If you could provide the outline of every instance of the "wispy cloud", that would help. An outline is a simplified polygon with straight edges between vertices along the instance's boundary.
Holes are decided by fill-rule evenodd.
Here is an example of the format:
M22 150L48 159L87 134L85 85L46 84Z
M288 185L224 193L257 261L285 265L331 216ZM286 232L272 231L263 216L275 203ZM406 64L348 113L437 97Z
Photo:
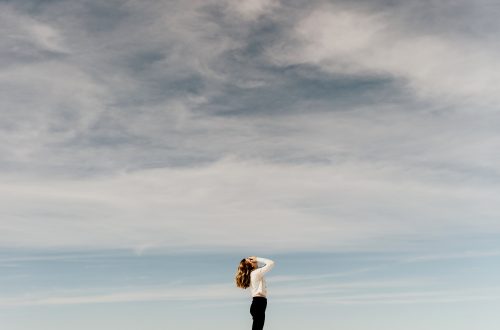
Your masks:
M437 290L425 288L425 286L435 282L428 279L417 278L401 280L396 279L377 281L319 284L297 284L292 287L279 286L273 287L273 300L278 302L352 304L389 303L451 302L500 299L500 292L498 287ZM0 308L42 305L65 305L128 302L175 301L230 301L234 303L242 302L246 303L247 299L242 300L243 296L241 290L237 290L232 283L220 283L222 284L198 285L178 285L167 287L157 287L132 289L124 289L114 292L88 293L96 290L88 288L84 290L61 290L57 291L32 293L16 297L3 297L0 301ZM408 292L409 288L421 289ZM372 293L365 293L369 290L376 290ZM248 298L246 291L244 297Z
M500 251L465 251L460 253L440 254L425 255L404 259L403 262L422 262L438 260L459 259L477 258L490 257L495 257L500 256Z
M17 221L1 223L4 236L0 239L4 247L14 245L53 247L71 246L82 249L90 243L96 248L160 249L177 247L182 250L205 246L222 249L228 246L245 249L255 246L251 233L258 234L264 249L289 250L293 245L296 249L311 250L389 249L401 241L390 242L390 238L398 236L417 237L430 230L443 233L453 231L456 225L481 231L498 230L495 210L484 211L482 206L493 202L496 195L492 188L456 188L455 184L436 184L414 181L393 169L358 167L354 164L333 166L271 165L264 162L243 162L227 159L206 167L179 169L162 169L128 173L112 177L80 180L50 181L42 180L1 184L0 193L6 205L3 210L4 214ZM482 222L469 216L483 213ZM239 236L242 231L249 233L248 237ZM386 236L385 245L380 240ZM276 239L278 232L282 238Z
M463 290L411 292L380 294L354 295L347 295L332 297L307 297L277 298L280 302L299 303L337 304L346 305L373 304L405 304L454 303L470 301L485 301L500 300L500 295L498 290L492 292L490 288L483 289L479 289Z
M231 297L235 297L234 289L227 284L220 285L209 285L185 287L178 286L166 288L157 288L138 290L132 290L116 292L111 292L96 294L84 294L73 291L39 293L35 293L26 295L22 297L8 298L0 300L0 306L7 307L38 305L63 305L105 303L128 302L162 301L175 300L196 300L223 299ZM85 289L86 293L92 289Z

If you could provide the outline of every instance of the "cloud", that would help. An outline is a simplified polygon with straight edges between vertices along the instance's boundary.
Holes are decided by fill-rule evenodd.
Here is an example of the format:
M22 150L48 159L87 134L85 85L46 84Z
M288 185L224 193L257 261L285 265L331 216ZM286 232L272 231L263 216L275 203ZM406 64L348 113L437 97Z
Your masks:
M279 0L254 0L256 1L248 0L244 0L242 1L227 1L227 6L239 14L245 19L250 20L254 20L258 18L263 14L273 10L279 7Z
M5 43L0 54L3 63L15 60L21 62L42 60L41 59L55 58L62 55L67 55L69 51L67 47L61 31L46 22L42 22L28 15L26 15L2 3L1 7L2 11L0 15L2 28L5 32L3 39Z
M494 257L500 255L500 251L463 251L465 252L450 254L441 254L425 255L409 258L401 262L424 262L437 260L458 259L473 258Z
M360 282L353 281L349 283L335 284L319 284L310 285L304 284L296 285L293 289L289 287L273 287L273 301L287 303L350 304L368 304L431 303L449 303L465 301L499 300L498 287L480 288L466 288L450 290L421 289L425 284L424 280L408 280L386 282L382 281ZM88 288L83 292L79 290L62 290L47 292L38 292L20 297L3 297L0 301L0 308L12 307L60 305L91 304L126 302L177 301L190 301L200 303L209 302L231 301L232 304L247 303L241 300L242 292L231 283L210 284L198 285L189 284L163 287L153 287L122 290L113 292L110 288L105 291ZM412 287L419 290L409 291Z
M433 25L432 31L424 26L431 17L419 16L429 10L423 6L416 6L411 3L400 4L390 8L386 6L375 7L368 5L362 6L343 3L319 6L301 18L290 33L290 40L277 45L268 54L280 65L313 64L333 74L360 75L389 75L412 90L420 99L446 104L476 106L488 108L494 106L498 101L499 72L498 47L475 35L450 35L445 29L446 25ZM446 8L432 3L429 6L437 10ZM415 16L422 21L415 25ZM481 4L473 3L477 8L481 8ZM442 10L442 14L446 19L446 11Z
M457 7L432 3L432 7L404 4L389 8L382 2L288 3L275 1L197 1L25 2L2 4L0 26L7 31L1 38L6 46L0 52L0 137L4 142L0 147L0 194L3 200L0 245L5 247L64 248L129 248L140 254L150 249L248 248L254 244L250 233L259 234L263 249L285 250L290 249L383 249L411 243L412 238L432 240L441 235L497 232L499 167L497 126L500 118L495 110L498 99L497 45L488 41L496 27L496 15L488 16L475 26L476 16L463 2ZM450 19L459 14L470 30Z
M494 188L458 188L453 184L425 184L394 169L361 166L357 164L327 165L279 165L260 162L225 159L209 166L175 169L159 169L128 173L103 178L72 180L15 180L1 185L0 194L6 206L3 211L6 219L0 223L3 235L0 241L1 246L19 246L37 248L71 247L76 248L125 248L140 251L147 249L186 251L201 249L206 245L214 249L255 249L257 239L260 249L268 251L313 250L383 250L405 245L401 238L406 237L410 247L412 239L424 237L431 231L436 237L464 231L483 233L498 232L496 209L485 211L483 205L491 205L495 197Z
M77 290L69 290L56 293L32 293L22 298L18 297L7 298L0 301L0 307L32 306L41 305L63 305L86 304L126 302L163 301L174 300L172 301L186 300L200 300L232 298L236 297L234 288L231 284L220 284L181 286L135 290L128 290L128 292L106 292L102 293L88 294L92 289L87 288L85 291L87 294L83 294Z
M309 297L305 296L288 298L289 299L277 298L280 302L299 303L335 304L348 305L371 304L381 305L379 304L417 304L426 303L424 304L435 303L439 304L448 303L453 303L469 301L487 301L500 299L498 292L492 292L490 288L486 289L478 289L450 290L446 291L442 290L434 291L421 291L413 292L411 291L399 293L368 294L358 295L348 295L332 297Z

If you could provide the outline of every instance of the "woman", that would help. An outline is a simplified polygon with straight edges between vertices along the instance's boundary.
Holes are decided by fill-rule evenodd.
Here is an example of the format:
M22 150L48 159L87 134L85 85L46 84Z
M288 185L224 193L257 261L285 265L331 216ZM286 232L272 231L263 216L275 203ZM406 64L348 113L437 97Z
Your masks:
M274 267L274 261L260 257L252 256L241 260L235 278L236 286L245 289L249 287L251 288L252 302L250 310L253 320L252 330L262 330L264 325L265 317L265 312L267 305L267 290L264 275L266 273ZM264 263L264 267L258 268L258 262Z

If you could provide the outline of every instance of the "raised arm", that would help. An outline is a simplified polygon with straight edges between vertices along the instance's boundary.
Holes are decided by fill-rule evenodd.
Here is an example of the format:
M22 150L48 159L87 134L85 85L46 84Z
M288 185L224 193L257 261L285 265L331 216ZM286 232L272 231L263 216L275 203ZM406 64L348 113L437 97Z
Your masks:
M260 257L256 257L256 261L259 262L266 264L262 267L260 268L258 268L252 271L252 275L254 273L258 276L262 276L273 268L275 263L274 261L269 259Z

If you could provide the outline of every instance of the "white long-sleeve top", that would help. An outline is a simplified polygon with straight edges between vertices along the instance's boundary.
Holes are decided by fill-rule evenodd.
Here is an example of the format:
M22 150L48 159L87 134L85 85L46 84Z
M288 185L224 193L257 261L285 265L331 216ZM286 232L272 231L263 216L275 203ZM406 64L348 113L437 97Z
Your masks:
M264 278L264 274L271 270L274 266L275 262L269 259L260 257L256 257L257 262L263 263L265 264L263 267L255 269L251 272L251 280L250 284L251 292L252 297L259 296L267 297L267 291L266 282Z

